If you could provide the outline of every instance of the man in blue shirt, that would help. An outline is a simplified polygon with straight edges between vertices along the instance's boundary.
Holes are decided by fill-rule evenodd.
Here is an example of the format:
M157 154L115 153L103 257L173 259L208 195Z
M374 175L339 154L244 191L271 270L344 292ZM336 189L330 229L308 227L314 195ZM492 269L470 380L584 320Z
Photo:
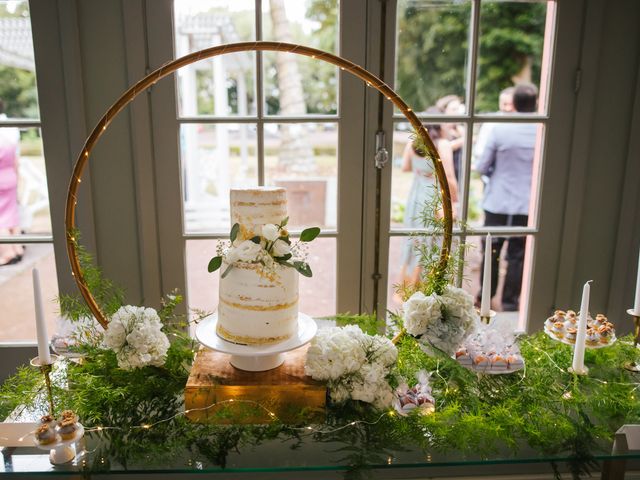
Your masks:
M489 136L481 158L475 166L476 170L488 179L484 194L483 207L485 215L484 226L527 226L528 219L534 151L537 131L537 125L529 123L506 123L495 125ZM522 279L526 237L492 237L492 265L491 296L495 296L498 280L500 252L506 240L508 244L506 258L508 264L502 298L502 311L518 311ZM534 113L537 107L537 88L530 84L521 84L515 88L513 96L514 109L519 113Z

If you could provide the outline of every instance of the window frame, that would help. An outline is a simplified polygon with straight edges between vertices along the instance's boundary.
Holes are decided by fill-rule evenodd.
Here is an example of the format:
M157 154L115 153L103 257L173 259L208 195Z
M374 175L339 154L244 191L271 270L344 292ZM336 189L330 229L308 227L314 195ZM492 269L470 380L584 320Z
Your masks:
M170 257L168 262L161 262L162 285L169 285L186 293L189 302L186 278L186 244L187 240L226 239L227 233L185 233L184 228L181 185L174 178L181 178L178 145L178 133L181 124L249 123L257 126L258 181L260 185L264 184L264 126L276 123L336 123L338 127L337 228L323 231L319 237L336 239L336 312L358 312L361 308L360 297L361 255L353 255L354 250L360 252L362 240L362 205L364 149L363 138L365 110L364 102L365 88L363 82L338 69L338 113L334 115L312 114L301 116L267 115L264 109L262 82L262 52L256 52L256 75L257 111L255 116L178 116L177 81L159 82L151 91L151 110L165 112L152 118L154 165L156 177L156 191L163 191L165 195L157 199L156 210L166 212L158 217L159 237L159 253L161 258ZM339 28L338 54L362 65L366 59L365 25L361 20L366 0L341 0L339 16L341 24L353 25L354 29ZM149 58L149 68L154 69L174 56L174 29L172 0L164 0L164 8L154 11L153 19L147 19ZM255 0L256 38L260 39L262 34L261 0ZM349 108L345 108L346 99L350 99ZM164 29L165 38L160 38ZM178 218L179 222L168 220ZM175 132L175 136L165 132Z
M568 156L566 152L571 150L571 137L562 138L557 134L575 121L573 117L577 92L573 90L576 67L575 59L562 62L580 48L582 23L570 21L571 17L584 19L585 6L580 2L561 2L554 0L548 2L547 18L552 7L551 37L549 70L540 91L547 95L545 113L519 116L499 116L475 112L475 104L481 0L471 0L471 21L469 29L469 46L466 70L466 96L467 113L459 115L418 115L419 120L436 123L447 122L464 123L467 132L472 132L474 124L486 122L497 123L538 123L544 127L536 183L532 190L537 189L535 218L531 227L471 227L464 225L454 228L453 237L463 243L468 236L490 233L503 236L530 235L535 243L525 267L530 266L530 278L524 277L518 330L531 331L541 328L548 311L555 306L555 284L551 286L546 282L536 281L536 278L558 278L558 259L560 247L548 233L551 229L561 230L563 205L552 204L544 199L544 192L568 181ZM363 306L369 311L386 312L389 275L389 242L392 237L402 237L421 230L390 229L391 168L384 168L381 173L381 190L383 211L378 228L380 235L377 251L371 246L363 253L369 257L377 255L379 267L377 272L370 261L367 270L363 272L363 285L368 282L377 295L368 295L368 305ZM386 5L387 12L385 28L387 40L383 57L385 61L385 81L391 85L395 83L396 22L397 0L387 0ZM461 218L466 218L468 212L470 171L473 141L472 136L467 134L462 158L461 199ZM406 121L402 115L396 114L389 108L384 108L382 125L388 139L392 139L395 125ZM373 212L367 211L365 223L376 223ZM456 285L462 284L462 269L456 276ZM369 178L374 179L375 174L370 167Z

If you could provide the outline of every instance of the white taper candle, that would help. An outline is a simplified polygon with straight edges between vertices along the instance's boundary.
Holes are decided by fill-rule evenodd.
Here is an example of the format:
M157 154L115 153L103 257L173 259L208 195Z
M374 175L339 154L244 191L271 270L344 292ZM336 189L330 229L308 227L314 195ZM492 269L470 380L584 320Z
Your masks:
M585 346L590 294L590 280L584 284L579 319L572 366L573 372L580 374L585 373L584 357L585 353Z
M490 315L491 291L492 245L491 235L489 232L486 237L484 257L484 264L483 277L481 301L480 314L481 317L487 317Z
M635 315L640 315L640 252L639 252L637 277L636 286L634 305L633 311Z
M37 268L32 269L33 282L34 298L36 317L36 323L38 347L38 356L41 364L51 364L51 358L49 350L49 340L44 316L39 276L39 272Z

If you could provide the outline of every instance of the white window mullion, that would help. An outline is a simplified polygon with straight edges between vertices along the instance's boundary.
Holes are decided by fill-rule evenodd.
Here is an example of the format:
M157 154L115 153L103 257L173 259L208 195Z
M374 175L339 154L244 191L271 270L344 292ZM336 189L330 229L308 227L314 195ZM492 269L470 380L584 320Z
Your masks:
M263 78L263 53L257 50L256 55L256 102L257 122L256 126L257 132L257 161L258 185L263 186L265 183L265 160L264 137L264 101ZM256 41L262 40L262 0L255 0L255 7Z
M460 169L461 179L458 186L460 213L462 234L460 238L460 243L465 243L467 236L467 223L471 169L471 163L473 143L473 134L475 111L475 102L478 56L479 46L480 0L474 0L472 5L469 38L469 52L467 74L467 95L466 104L468 119L465 123L465 140L463 161ZM461 257L455 281L457 286L461 288L464 272L464 248L456 253Z

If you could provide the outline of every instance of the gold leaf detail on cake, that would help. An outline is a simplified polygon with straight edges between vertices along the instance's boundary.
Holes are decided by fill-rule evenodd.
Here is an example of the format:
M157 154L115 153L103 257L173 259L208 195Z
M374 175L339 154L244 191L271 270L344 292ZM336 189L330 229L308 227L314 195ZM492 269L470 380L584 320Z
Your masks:
M250 202L236 201L232 202L232 206L244 206L248 207L257 206L276 206L285 205L286 203L286 199L285 201L265 202Z
M254 337L242 335L236 335L232 334L227 330L220 326L219 322L216 329L217 334L224 339L235 343L244 344L253 344L258 345L276 343L286 340L292 336L292 334L282 336L270 337Z
M232 307L243 310L258 311L273 311L282 310L290 308L294 306L299 302L297 296L294 302L288 303L272 305L268 306L252 305L244 305L226 300L220 297L220 302Z

